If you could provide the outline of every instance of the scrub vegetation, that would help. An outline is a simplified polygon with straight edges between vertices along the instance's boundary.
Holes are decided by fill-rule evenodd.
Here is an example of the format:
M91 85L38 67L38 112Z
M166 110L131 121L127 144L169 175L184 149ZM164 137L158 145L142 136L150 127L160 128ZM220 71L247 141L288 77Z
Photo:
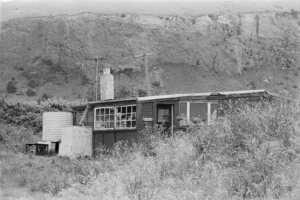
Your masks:
M26 128L30 129L36 134L42 131L42 118L43 112L62 111L71 111L70 107L71 103L67 101L62 99L53 98L43 101L39 101L39 106L35 103L12 102L8 102L4 99L0 100L0 122L1 124L17 126L22 126Z
M263 102L251 105L239 104L232 104L224 114L211 124L200 123L186 127L185 132L177 130L172 137L166 137L161 127L149 128L143 131L142 143L130 145L124 142L120 142L115 145L114 149L108 150L104 147L98 148L96 158L71 160L59 157L43 157L7 151L1 151L1 187L5 188L8 184L29 189L32 198L35 199L34 194L41 193L46 198L77 199L269 199L300 199L299 156L300 149L299 126L299 109L295 102L283 101Z

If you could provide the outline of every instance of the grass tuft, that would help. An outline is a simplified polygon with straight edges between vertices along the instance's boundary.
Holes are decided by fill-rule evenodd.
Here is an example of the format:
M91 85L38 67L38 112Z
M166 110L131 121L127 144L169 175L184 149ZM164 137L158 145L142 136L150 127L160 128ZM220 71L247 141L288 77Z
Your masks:
M247 105L243 104L233 104L216 120L208 124L201 123L188 126L185 132L177 132L171 137L164 134L164 130L159 126L148 128L141 133L143 136L142 143L129 145L126 141L117 143L113 149L108 150L101 146L97 151L97 156L93 159L70 160L65 158L55 157L41 157L10 152L0 152L1 168L1 176L0 180L2 185L10 184L19 187L27 188L31 191L37 193L42 192L66 199L222 199L288 199L295 200L300 198L300 160L299 109L296 104L285 101L273 101Z

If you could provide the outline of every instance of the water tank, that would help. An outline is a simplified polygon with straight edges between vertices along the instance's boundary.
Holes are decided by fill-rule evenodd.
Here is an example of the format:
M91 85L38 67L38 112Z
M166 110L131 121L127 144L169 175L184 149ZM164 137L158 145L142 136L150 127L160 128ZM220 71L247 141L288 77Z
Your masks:
M43 115L43 133L42 140L45 141L51 141L53 142L61 140L61 131L63 127L68 127L73 125L73 117L71 112L44 112Z

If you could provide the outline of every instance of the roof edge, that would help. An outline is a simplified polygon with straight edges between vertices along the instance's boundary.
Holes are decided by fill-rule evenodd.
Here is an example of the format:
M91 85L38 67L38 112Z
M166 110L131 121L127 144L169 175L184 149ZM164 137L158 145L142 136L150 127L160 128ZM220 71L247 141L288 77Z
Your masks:
M260 93L266 93L272 95L272 94L268 92L269 91L262 89L258 89L260 90L248 90L234 91L218 92L200 93L195 93L179 94L163 95L153 96L139 97L138 96L137 101L144 101L160 99L167 99L183 97L196 97L203 96L220 95L228 95L243 94Z
M184 97L197 97L222 96L238 95L247 94L254 94L256 93L265 94L276 97L280 97L280 95L268 92L269 91L263 89L260 89L256 90L249 90L231 91L219 92L199 93L192 93L180 94L160 95L155 96L137 97L119 99L103 100L97 101L87 102L87 104L92 105L106 103L124 102L131 101L138 101L138 102L154 100L163 99L168 99ZM76 106L78 107L82 107L85 105L79 105L81 106Z

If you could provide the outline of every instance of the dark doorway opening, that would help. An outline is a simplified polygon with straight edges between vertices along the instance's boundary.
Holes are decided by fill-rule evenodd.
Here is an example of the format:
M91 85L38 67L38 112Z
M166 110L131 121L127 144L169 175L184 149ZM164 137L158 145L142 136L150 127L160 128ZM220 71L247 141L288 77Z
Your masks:
M157 105L157 123L158 125L162 125L166 134L171 135L173 131L172 132L173 120L173 105L169 104L161 104Z

